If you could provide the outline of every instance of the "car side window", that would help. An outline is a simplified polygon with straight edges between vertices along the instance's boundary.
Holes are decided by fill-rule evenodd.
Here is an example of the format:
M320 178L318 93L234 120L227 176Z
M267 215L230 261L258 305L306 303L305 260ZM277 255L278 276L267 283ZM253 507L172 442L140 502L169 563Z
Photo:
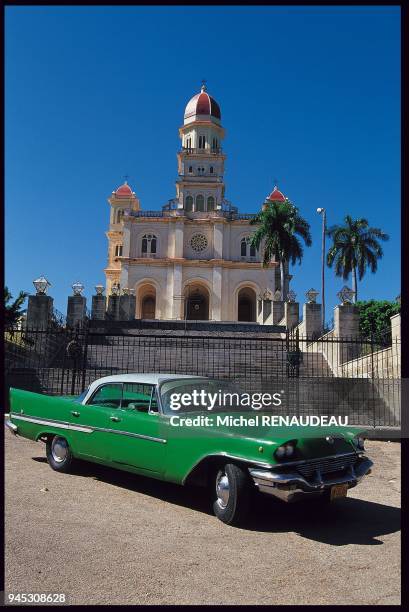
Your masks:
M134 410L144 412L148 412L150 408L157 411L157 404L155 404L155 408L151 407L151 403L152 391L154 390L154 386L140 383L128 383L123 385L123 392L122 407L123 409Z
M94 394L89 402L89 405L97 405L107 407L118 408L121 406L122 396L122 384L107 384L100 387Z

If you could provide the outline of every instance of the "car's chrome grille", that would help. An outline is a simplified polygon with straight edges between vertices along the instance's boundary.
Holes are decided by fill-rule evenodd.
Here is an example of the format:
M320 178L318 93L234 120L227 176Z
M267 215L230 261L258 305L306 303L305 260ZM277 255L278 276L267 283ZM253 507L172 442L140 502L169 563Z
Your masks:
M355 453L345 455L329 457L322 459L314 459L297 466L297 471L305 477L307 478L312 476L317 471L323 474L341 471L352 465L354 465L358 458Z

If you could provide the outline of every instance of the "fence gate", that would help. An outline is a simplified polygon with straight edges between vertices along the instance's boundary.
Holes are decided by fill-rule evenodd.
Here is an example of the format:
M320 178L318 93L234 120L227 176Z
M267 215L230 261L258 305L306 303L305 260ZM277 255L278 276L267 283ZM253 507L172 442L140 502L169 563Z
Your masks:
M322 414L349 415L350 424L370 426L383 425L400 426L400 379L395 362L400 352L400 347L376 340L326 337L319 339L300 337L298 332L279 335L189 333L152 330L122 333L105 333L87 326L74 330L62 326L47 331L23 330L7 331L5 335L6 396L5 404L8 408L8 390L10 386L53 395L77 395L96 379L108 375L132 372L147 373L189 374L236 381L246 391L254 393L283 393L283 410L288 414Z

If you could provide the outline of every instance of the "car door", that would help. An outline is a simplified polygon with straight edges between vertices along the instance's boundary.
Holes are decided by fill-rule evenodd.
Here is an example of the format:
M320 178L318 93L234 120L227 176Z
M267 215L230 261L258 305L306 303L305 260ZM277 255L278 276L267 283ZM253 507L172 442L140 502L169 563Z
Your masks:
M141 383L123 383L123 393L120 410L113 412L116 419L111 425L111 429L117 433L112 436L111 449L113 463L132 466L144 473L150 474L154 473L159 474L164 471L166 443L161 416L158 410L155 386Z
M117 421L122 399L122 383L110 383L99 386L86 404L78 404L73 402L71 409L72 421L73 425L77 424L81 427L87 428L87 433L79 432L76 443L76 449L82 456L100 459L104 461L111 461L112 441L114 436L111 432L112 425Z

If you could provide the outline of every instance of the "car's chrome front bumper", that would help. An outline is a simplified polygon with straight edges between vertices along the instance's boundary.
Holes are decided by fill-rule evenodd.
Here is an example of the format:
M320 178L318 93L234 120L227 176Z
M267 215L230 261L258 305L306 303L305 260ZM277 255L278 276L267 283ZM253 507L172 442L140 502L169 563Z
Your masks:
M275 471L274 469L268 470L256 468L249 468L250 475L252 476L254 483L260 492L272 495L289 502L302 498L309 497L315 497L321 495L333 486L339 484L348 484L348 489L356 486L361 479L370 472L373 462L366 457L360 456L355 464L350 466L340 474L321 474L318 470L315 474L313 480L308 480L295 471L287 471L283 465Z
M18 428L15 424L10 421L10 414L8 413L4 415L5 419L5 425L12 433L16 435L18 430Z

